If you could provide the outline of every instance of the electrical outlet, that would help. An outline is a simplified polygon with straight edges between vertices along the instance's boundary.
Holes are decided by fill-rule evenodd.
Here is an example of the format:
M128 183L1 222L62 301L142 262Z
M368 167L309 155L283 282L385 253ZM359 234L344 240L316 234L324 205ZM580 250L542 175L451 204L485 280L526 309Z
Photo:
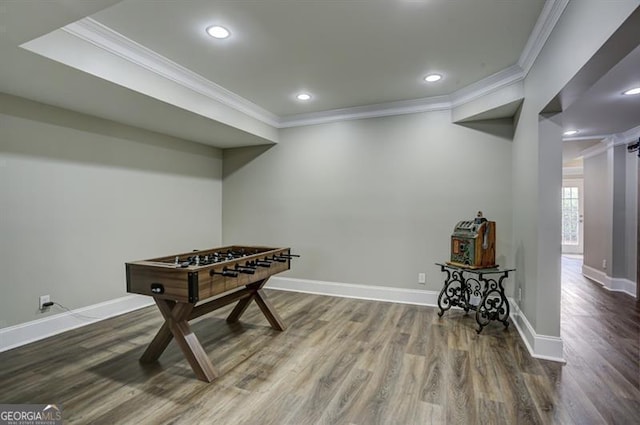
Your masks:
M519 304L522 300L522 288L518 288L518 302Z
M421 284L425 284L426 282L426 273L419 273L418 276L418 283Z
M44 295L39 297L39 309L42 310L46 309L47 307L44 306L44 304L50 302L50 295Z
M602 264L602 268L605 269L607 268L607 260L605 259L603 259Z

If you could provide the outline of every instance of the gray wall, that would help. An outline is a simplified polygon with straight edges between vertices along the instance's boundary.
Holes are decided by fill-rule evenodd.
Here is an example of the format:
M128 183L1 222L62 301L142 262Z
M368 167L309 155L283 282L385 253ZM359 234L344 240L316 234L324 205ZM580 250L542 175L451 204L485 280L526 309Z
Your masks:
M612 226L613 182L612 164L613 152L610 150L584 160L584 265L606 273L610 275L611 273L608 269L612 264ZM603 260L607 261L608 268L603 268Z
M613 179L612 228L612 259L611 272L607 274L613 277L626 278L627 267L626 242L629 236L625 233L627 229L626 218L626 146L621 145L613 148L612 175Z
M303 257L295 262L289 277L326 281L418 289L440 290L442 276L434 262L448 260L451 231L459 220L473 218L478 209L497 223L498 262L504 265L511 264L511 141L452 124L448 111L349 121L282 130L279 143L271 148L226 150L223 188L223 239L225 243L257 243L291 247ZM427 272L427 285L418 285L418 272Z
M636 281L637 239L637 156L626 153L626 145L619 145L593 157L587 158L584 163L585 201L585 242L584 265L603 272L608 276ZM603 260L607 260L607 268L603 267Z
M38 310L38 296L49 294L53 300L73 309L120 297L125 295L124 262L221 244L221 195L222 153L218 150L9 96L0 94L0 266L1 273L0 328L32 320L44 316ZM51 314L61 310L52 309Z
M637 251L638 243L637 239L638 213L637 207L638 203L638 157L636 153L632 154L626 153L626 227L625 231L626 239L626 270L625 274L629 280L637 282ZM640 294L637 295L640 299Z

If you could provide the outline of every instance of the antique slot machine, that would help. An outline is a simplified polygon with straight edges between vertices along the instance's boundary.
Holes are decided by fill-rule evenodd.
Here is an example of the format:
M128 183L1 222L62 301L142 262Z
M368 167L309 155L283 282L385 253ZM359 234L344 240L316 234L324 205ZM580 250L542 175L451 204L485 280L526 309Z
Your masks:
M461 221L457 223L451 236L451 255L448 264L473 269L477 269L497 267L495 263L495 222L489 221L482 216L482 212L478 212L477 218L470 220Z

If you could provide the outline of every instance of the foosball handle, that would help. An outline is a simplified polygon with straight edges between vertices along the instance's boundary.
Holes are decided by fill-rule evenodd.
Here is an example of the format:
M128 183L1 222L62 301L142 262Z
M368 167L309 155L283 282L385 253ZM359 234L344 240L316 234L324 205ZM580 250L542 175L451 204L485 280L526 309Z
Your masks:
M225 267L222 272L216 272L214 268L209 272L210 276L219 275L221 275L227 277L238 277L238 272L233 270L228 269Z
M231 270L233 271L246 274L255 274L255 270L252 268L247 268L236 264L235 266L235 270Z

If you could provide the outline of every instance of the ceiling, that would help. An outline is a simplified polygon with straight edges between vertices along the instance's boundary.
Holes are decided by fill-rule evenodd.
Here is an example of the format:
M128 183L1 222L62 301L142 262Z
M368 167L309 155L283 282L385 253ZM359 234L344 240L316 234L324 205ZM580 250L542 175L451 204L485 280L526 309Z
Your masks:
M614 66L601 78L592 85L581 95L579 100L570 106L563 114L563 125L568 129L578 129L580 138L603 138L616 133L624 132L640 124L640 99L636 96L622 96L624 91L633 87L640 87L640 45Z
M640 139L640 95L626 96L622 93L631 88L640 87L640 34L637 30L640 26L640 6L625 21L569 82L558 95L555 101L560 104L562 124L565 130L574 129L579 131L576 135L564 138L563 160L568 161L574 158L588 157L604 151L612 144L627 144Z
M566 0L334 0L190 1L112 0L47 0L0 1L0 91L13 95L222 148L277 142L277 129L305 122L310 118L338 119L450 108L500 84L522 80L549 32L566 4ZM638 48L597 84L567 111L567 125L580 127L583 136L603 135L626 130L630 122L638 123L630 109L616 109L620 99L607 97L611 90L621 91L613 83L638 76L640 53ZM217 23L230 29L231 37L219 41L208 36L204 29ZM438 83L426 83L422 78L433 71L444 75ZM312 93L311 101L298 102L294 95L301 91ZM602 120L602 110L615 112L611 121ZM513 108L503 108L506 114L513 114Z
M279 116L442 95L448 94L517 63L544 4L544 0L432 0L428 1L382 0L301 1L297 0L229 1L194 0L186 2L153 2L128 0L95 14L92 18L127 37ZM215 40L204 32L212 23L228 27L232 35L224 40ZM431 71L446 76L439 84L428 84L421 79ZM305 90L313 94L313 101L302 103L295 100L295 93Z

